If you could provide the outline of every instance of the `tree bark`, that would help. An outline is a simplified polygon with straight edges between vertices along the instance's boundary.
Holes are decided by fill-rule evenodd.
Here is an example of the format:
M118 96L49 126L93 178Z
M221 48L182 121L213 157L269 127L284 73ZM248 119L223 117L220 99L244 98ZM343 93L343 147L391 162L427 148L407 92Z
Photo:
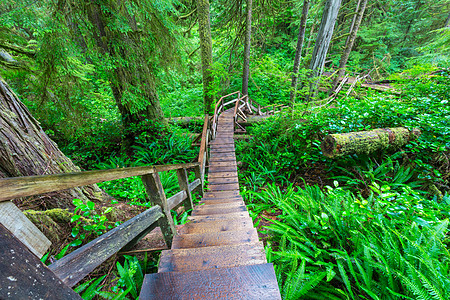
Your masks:
M26 106L22 103L5 82L0 77L0 178L64 173L81 171L78 167L74 165L72 161L61 152L56 144L47 135L40 126L37 120L33 118ZM95 185L93 185L54 193L39 199L42 202L38 205L44 208L64 208L73 207L72 202L74 198L85 200L105 201L107 195ZM18 206L25 205L21 201Z
M324 10L317 38L313 52L312 57L309 68L312 70L312 75L311 73L312 80L310 84L310 90L307 101L308 99L315 95L318 84L318 79L322 74L325 61L326 57L334 30L336 19L340 8L341 0L327 0Z
M336 89L340 77L344 75L346 65L355 41L356 39L357 33L361 23L367 3L367 0L363 0L360 8L356 15L356 19L353 25L352 22L351 32L347 43L346 44L345 48L340 60L339 66L339 70L333 81L332 86L332 92ZM358 3L357 10L359 5L359 1Z
M211 113L214 99L211 94L211 90L214 78L211 71L212 67L212 39L211 35L210 14L210 9L209 0L197 0L197 8L199 27L199 31L201 51L202 70L203 76L203 88L204 110L205 113Z
M294 62L290 96L290 101L294 104L296 94L298 73L300 62L305 35L306 23L310 4L310 0L304 0L303 4L301 20L300 24L298 37Z
M247 0L247 8L246 27L246 31L244 49L243 75L242 92L244 96L249 94L248 93L248 87L250 67L250 58L251 36L251 32L252 10L252 0Z
M369 131L354 132L339 134L331 134L325 137L321 144L321 148L323 155L329 158L335 158L350 154L369 154L382 149L397 149L403 146L412 140L416 139L421 133L419 129L414 129L411 131L402 127L394 128L377 129Z

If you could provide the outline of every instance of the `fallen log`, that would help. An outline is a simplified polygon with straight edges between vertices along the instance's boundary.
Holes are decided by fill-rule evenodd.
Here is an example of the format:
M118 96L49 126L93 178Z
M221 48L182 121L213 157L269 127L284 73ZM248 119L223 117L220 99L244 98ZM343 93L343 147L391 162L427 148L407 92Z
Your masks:
M354 132L339 134L331 134L325 137L321 144L321 148L323 155L329 158L335 158L350 154L369 154L377 150L384 149L397 149L403 146L412 140L416 139L422 132L418 129L409 130L400 126L396 128L390 128L376 129L368 131Z

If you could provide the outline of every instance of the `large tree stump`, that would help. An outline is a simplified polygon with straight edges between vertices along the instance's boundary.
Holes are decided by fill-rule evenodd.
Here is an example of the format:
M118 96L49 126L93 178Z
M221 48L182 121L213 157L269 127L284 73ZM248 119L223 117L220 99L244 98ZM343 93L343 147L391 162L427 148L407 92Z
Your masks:
M331 134L325 137L321 145L322 154L330 158L335 158L350 154L368 154L381 149L397 149L405 145L410 141L416 139L421 133L419 129L408 130L408 129L402 127L392 128L376 129L368 131L354 132L339 134Z

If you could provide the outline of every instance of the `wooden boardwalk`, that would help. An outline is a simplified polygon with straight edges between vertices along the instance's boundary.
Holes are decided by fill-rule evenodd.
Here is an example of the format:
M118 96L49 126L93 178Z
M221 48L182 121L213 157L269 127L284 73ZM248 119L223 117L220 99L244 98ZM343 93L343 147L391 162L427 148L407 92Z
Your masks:
M272 264L267 263L262 242L258 240L258 235L241 196L240 196L233 136L234 132L233 112L229 109L219 116L216 138L210 145L210 155L208 177L208 189L200 203L193 211L190 220L173 240L172 248L162 252L157 274L146 274L140 296L140 300L156 299L281 299L274 271Z

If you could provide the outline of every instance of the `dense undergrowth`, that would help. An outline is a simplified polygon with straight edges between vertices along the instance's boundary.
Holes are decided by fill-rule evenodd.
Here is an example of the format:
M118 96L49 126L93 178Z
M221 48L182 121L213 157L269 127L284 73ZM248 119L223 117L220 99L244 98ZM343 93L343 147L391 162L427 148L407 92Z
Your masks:
M241 162L240 181L253 218L266 237L266 250L269 261L274 263L283 299L447 299L450 289L448 222L450 206L449 185L450 112L447 104L450 93L449 73L445 70L426 76L416 76L414 69L394 77L399 81L396 87L403 92L399 95L357 89L357 97L340 98L330 106L310 109L306 114L303 110L295 110L277 116L252 129L253 139L238 145L238 158ZM327 134L398 126L422 129L422 136L395 153L374 153L370 155L354 155L337 159L328 159L320 154L320 141Z

